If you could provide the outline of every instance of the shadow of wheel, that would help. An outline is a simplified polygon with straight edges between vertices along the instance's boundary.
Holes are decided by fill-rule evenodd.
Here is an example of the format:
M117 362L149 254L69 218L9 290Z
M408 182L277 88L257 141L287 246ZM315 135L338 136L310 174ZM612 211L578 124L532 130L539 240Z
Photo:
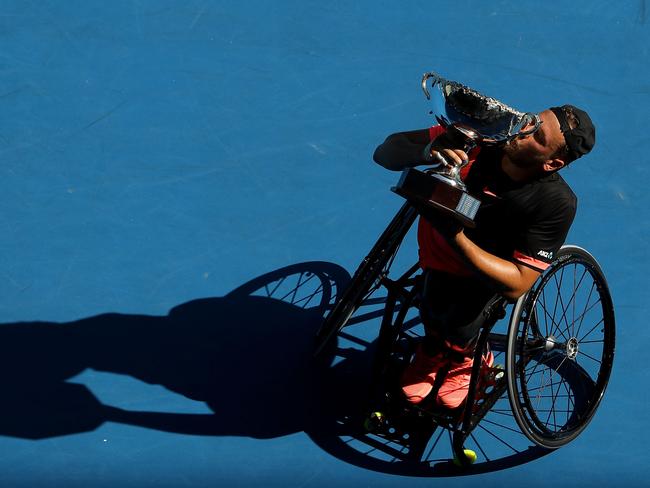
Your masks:
M250 296L257 296L280 301L299 308L313 315L313 320L305 321L315 325L314 329L308 333L315 335L323 320L332 310L341 297L342 292L347 289L351 280L351 276L346 269L334 263L319 261L310 261L291 265L263 274L236 288L226 295L227 298L235 299ZM336 341L332 341L313 364L319 370L331 363L336 349Z
M339 298L340 291L346 287L350 280L350 275L344 268L333 263L318 261L312 261L287 266L262 275L236 288L225 296L232 298L242 296L260 296L277 300L305 309L310 309L323 317L330 310Z

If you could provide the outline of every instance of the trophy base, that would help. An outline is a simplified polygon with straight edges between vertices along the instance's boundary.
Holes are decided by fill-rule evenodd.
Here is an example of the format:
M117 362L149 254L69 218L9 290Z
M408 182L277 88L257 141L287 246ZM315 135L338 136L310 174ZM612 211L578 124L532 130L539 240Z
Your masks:
M472 228L476 225L473 219L480 206L480 201L470 195L456 184L454 180L433 174L428 174L412 168L403 171L402 175L397 185L390 189L394 192L419 206L449 215L461 222L464 226Z

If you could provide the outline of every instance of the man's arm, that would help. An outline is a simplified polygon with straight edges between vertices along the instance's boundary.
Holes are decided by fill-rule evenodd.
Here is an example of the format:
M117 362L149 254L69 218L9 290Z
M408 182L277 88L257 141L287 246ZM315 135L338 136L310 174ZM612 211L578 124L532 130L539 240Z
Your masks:
M565 240L576 212L577 198L565 184L557 184L535 198L543 198L542 211L530 216L529 223L516 239L513 261L502 259L487 252L478 246L468 238L456 223L454 228L447 225L447 237L469 264L480 274L495 284L503 295L510 299L516 299L530 289L543 270L547 268Z
M493 283L502 295L511 300L515 300L529 290L541 273L525 265L505 260L485 251L468 238L461 229L449 240L470 265L481 275Z
M458 165L467 160L467 154L458 148L459 143L450 139L441 127L437 126L431 130L425 129L396 133L389 136L375 151L373 158L377 163L389 170L399 171L415 166L440 162L439 157L448 165ZM431 141L431 135L436 132L439 134Z
M374 153L373 157L374 161L389 170L400 171L407 168L425 164L424 151L430 141L429 129L421 129L412 131L396 133L388 136L384 142L378 146Z

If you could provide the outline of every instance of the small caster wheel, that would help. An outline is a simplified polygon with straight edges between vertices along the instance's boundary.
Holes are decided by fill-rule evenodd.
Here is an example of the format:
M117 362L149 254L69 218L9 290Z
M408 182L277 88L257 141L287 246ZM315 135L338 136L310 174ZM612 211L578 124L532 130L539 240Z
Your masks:
M482 379L484 384L487 386L493 386L504 377L504 373L505 369L503 365L497 364L493 366L485 369Z
M464 449L463 451L465 456L468 463L464 464L461 461L457 456L454 457L452 461L455 466L463 468L470 464L473 464L477 459L477 457L476 452L470 449Z
M501 380L504 376L505 372L505 366L501 364L497 364L492 367L494 380L497 381Z
M377 411L368 415L364 421L364 427L366 431L372 433L377 432L381 430L385 427L386 423L385 415L381 412Z

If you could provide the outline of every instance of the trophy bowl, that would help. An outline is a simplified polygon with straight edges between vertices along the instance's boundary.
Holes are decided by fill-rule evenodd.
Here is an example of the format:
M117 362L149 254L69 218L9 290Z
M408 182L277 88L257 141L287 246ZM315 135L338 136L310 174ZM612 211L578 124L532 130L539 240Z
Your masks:
M471 88L455 81L447 80L432 72L428 72L422 76L422 88L426 97L432 104L431 112L439 125L443 127L450 138L467 153L476 146L496 146L505 144L514 138L524 136L535 132L541 123L537 114L520 112L496 99L483 95ZM469 194L461 178L461 171L469 162L459 165L451 164L442 158L425 172L412 168L404 170L398 183L392 190L407 199L420 209L429 209L452 216L467 227L475 227L474 218L481 204L480 199Z

